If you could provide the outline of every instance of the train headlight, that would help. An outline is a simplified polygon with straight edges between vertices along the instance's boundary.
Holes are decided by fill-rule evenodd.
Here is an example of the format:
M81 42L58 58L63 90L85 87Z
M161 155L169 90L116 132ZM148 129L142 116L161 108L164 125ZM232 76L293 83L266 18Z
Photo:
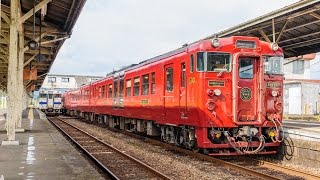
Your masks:
M214 95L219 96L221 95L221 91L219 89L215 89L214 91Z
M213 47L217 48L218 47L220 46L220 42L219 39L215 38L211 40L213 41L211 42Z
M213 96L214 95L214 91L210 89L208 89L207 92L208 96Z
M271 93L271 94L273 97L277 97L279 93L277 92L279 91L273 90Z
M277 51L279 49L279 45L276 43L271 43L271 45L270 45L272 50L275 51Z
M206 103L207 108L209 111L213 111L215 107L215 106L214 102L210 101Z
M277 101L277 103L276 101L274 106L276 110L281 111L282 109L282 103Z

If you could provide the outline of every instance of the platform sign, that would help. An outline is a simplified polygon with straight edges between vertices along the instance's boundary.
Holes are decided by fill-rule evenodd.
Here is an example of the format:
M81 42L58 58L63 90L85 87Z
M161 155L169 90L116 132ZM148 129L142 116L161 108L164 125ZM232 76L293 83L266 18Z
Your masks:
M34 68L30 70L28 67L28 69L24 69L23 74L23 80L37 80L37 70L38 69Z

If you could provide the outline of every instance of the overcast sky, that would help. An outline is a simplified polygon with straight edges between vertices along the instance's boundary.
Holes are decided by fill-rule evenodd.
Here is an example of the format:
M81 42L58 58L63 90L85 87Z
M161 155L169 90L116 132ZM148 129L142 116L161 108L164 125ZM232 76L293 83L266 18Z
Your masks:
M112 0L88 0L75 26L71 39L67 40L58 55L49 73L68 74L95 75L104 75L113 70L113 68L117 69L123 66L139 62L182 46L183 44L192 42L230 27L291 4L297 2L297 0L225 0L221 1L211 0L199 0L195 1L187 0Z

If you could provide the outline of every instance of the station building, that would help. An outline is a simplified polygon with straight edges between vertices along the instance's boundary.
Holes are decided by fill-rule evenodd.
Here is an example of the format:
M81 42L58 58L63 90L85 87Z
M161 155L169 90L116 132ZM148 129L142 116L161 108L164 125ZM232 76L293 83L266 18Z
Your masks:
M51 89L59 91L63 93L71 89L78 88L83 85L86 84L96 81L104 77L100 76L94 76L74 75L68 75L52 74L48 74L44 80L44 81L40 89L40 91L43 90Z
M310 115L319 114L319 109L320 100L319 102L320 84L320 80L311 79L311 66L317 63L315 60L316 54L312 54L308 55L294 58L289 58L285 60L284 67L284 73L285 77L284 86L284 115Z

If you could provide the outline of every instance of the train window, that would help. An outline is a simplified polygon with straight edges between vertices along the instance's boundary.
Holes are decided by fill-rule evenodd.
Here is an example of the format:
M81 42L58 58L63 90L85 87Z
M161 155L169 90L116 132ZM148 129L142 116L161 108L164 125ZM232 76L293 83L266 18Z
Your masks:
M166 91L168 92L172 92L173 90L173 68L169 67L171 68L167 68L166 71Z
M267 74L283 74L283 65L284 57L278 56L270 57L272 56L265 56L263 57L265 62L264 63L264 72ZM295 64L293 64L293 67L295 67ZM294 63L297 62L299 61L294 61ZM303 68L302 69L303 71Z
M97 90L99 90L98 94L99 98L102 98L102 87L98 87L100 88Z
M154 71L151 75L151 94L155 94L155 73Z
M126 81L126 96L131 96L131 83L132 83L131 79L130 79Z
M59 94L54 94L54 98L61 98L61 95Z
M109 84L108 94L108 98L112 98L112 84Z
M122 79L120 79L120 84L119 93L119 97L123 97L124 89L124 80Z
M197 71L204 71L204 52L198 52L197 55Z
M101 98L104 98L105 96L105 86L102 86L101 91Z
M194 72L194 56L192 53L190 56L190 71L191 73Z
M53 97L53 95L51 94L49 94L49 99L52 99Z
M182 63L181 66L181 87L185 87L186 85L186 67L185 63Z
M149 94L149 74L145 74L147 75L143 75L142 78L142 95L146 95Z
M136 77L135 79L134 77L134 96L138 96L139 95L140 87L140 77Z
M252 58L239 58L239 77L243 79L252 79L253 77L253 65L254 59Z
M210 72L215 72L230 71L230 58L231 58L230 54L224 53L220 53L208 52L207 55L207 71Z
M40 98L47 98L47 94L40 94Z

